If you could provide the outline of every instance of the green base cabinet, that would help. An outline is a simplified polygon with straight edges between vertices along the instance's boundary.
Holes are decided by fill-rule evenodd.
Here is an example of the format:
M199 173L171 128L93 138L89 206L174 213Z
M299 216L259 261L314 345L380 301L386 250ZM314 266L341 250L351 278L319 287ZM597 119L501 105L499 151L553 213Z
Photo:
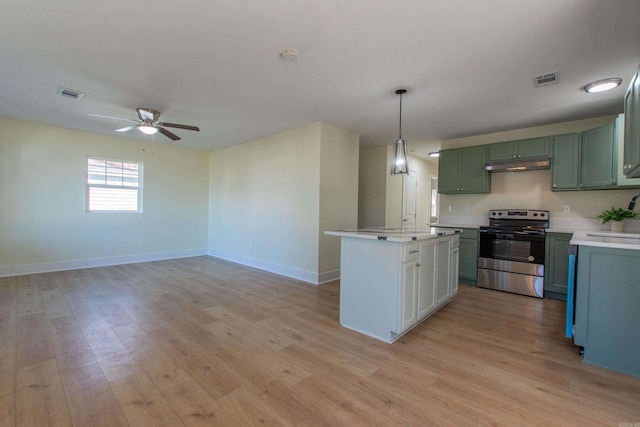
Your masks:
M584 362L640 377L640 288L639 284L640 272L640 250L616 249L587 246L579 246L578 252L575 312L575 325L574 344L584 347Z
M559 300L566 301L567 297L568 269L568 249L572 234L568 233L555 233L551 232L546 234L545 247L545 266L544 289L544 297Z
M490 192L490 175L485 169L487 156L486 145L477 146L446 150L440 150L438 190L440 194L467 194L486 193Z

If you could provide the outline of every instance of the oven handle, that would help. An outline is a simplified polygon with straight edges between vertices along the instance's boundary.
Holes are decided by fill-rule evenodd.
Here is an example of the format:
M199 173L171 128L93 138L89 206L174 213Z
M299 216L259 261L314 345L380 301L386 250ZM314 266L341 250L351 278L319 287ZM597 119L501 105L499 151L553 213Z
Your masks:
M480 233L483 233L493 235L503 235L507 236L512 235L517 235L536 236L543 237L544 233L535 232L527 231L510 231L506 232L494 230L484 230L480 229Z

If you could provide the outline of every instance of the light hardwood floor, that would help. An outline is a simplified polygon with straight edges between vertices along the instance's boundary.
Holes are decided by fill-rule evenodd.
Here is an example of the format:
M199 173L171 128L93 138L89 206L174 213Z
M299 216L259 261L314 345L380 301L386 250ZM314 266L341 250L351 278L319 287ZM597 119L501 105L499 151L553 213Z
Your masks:
M640 423L640 379L582 364L576 350L563 335L564 303L520 296L463 285L451 303L391 346L339 326L339 282L315 286L208 257L195 258L15 277L0 278L0 426L182 426L266 426L470 426L474 425L615 426Z

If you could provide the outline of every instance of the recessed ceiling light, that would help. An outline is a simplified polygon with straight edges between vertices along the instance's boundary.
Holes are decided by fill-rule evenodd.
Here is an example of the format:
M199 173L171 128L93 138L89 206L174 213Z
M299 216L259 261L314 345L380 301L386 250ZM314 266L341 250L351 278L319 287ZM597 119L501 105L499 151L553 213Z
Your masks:
M286 60L284 61L294 62L298 60L299 58L299 53L296 49L288 48L283 50L280 54L281 59Z
M619 86L622 82L622 78L608 78L589 83L584 87L584 91L588 93L594 93L601 92L613 89Z

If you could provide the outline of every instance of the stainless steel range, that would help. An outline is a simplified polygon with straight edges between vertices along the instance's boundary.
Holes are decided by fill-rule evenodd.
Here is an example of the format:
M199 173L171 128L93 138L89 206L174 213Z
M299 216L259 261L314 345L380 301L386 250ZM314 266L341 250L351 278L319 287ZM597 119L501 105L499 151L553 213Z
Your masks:
M544 283L545 231L548 227L549 211L520 209L522 210L490 210L489 215L489 226L480 227L480 246L478 268L478 286L498 290L542 298Z

